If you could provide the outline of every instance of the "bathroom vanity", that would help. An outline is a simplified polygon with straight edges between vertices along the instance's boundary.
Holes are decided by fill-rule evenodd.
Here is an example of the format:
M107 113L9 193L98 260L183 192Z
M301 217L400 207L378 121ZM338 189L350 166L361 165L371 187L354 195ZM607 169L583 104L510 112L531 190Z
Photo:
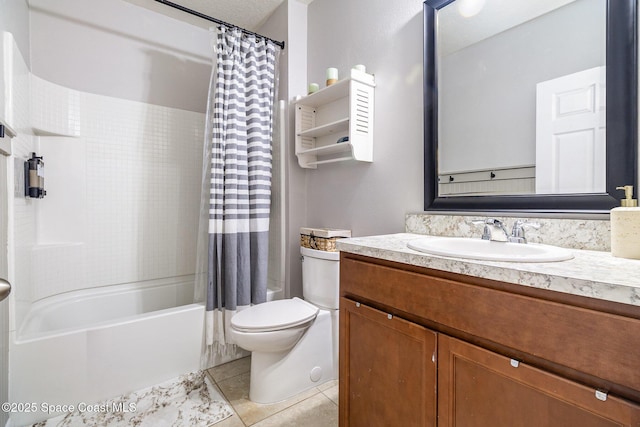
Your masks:
M340 355L340 426L620 426L640 426L640 277L640 262L614 258L608 252L574 251L575 258L564 262L532 264L465 260L426 255L407 248L407 242L420 236L408 234L345 239L337 244L341 250Z

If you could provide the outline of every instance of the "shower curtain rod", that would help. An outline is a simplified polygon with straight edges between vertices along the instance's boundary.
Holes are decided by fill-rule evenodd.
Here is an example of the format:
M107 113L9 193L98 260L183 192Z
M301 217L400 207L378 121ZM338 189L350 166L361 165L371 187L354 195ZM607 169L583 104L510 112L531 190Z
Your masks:
M245 29L237 26L215 18L209 16L193 10L172 2L165 0L154 0L156 1L184 12L218 24L226 26L240 29L242 32L269 40L284 49L285 43L284 41L277 41L270 38Z

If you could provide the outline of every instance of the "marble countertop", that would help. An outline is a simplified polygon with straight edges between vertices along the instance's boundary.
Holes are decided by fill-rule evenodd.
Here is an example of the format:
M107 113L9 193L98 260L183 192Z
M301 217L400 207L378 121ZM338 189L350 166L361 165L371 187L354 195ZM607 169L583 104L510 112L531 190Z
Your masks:
M610 252L570 249L574 255L574 259L560 262L526 263L484 261L445 257L422 253L408 248L406 243L411 240L426 237L436 239L440 237L406 233L342 239L337 241L337 246L340 251L444 271L566 293L633 305L640 307L640 261L613 257Z

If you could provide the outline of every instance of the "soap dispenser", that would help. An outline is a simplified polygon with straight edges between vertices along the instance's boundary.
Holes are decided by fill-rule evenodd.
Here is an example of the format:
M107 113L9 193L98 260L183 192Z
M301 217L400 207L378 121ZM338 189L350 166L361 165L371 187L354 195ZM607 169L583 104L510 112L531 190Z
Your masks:
M616 257L635 259L640 259L640 210L637 199L633 199L633 186L628 185L615 188L625 191L625 199L621 199L621 207L613 208L610 215L611 237L611 254Z

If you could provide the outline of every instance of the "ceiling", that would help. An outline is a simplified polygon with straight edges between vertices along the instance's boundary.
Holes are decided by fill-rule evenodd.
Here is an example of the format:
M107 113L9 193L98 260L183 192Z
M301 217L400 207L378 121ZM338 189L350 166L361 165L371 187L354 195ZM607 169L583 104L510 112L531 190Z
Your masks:
M251 31L257 31L278 7L282 4L284 0L169 0L172 2L201 13ZM154 0L124 0L126 1L154 11L207 29L212 26L211 22L178 10Z

